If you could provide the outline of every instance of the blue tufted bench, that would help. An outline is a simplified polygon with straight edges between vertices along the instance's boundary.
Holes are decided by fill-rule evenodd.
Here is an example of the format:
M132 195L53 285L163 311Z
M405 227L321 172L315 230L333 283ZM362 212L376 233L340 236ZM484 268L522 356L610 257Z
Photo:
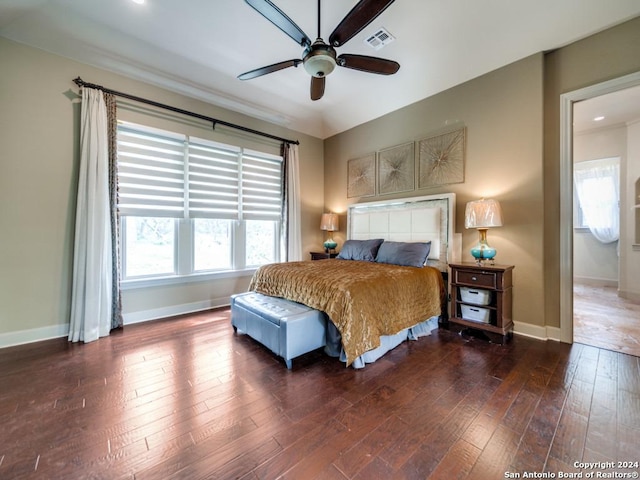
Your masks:
M326 317L324 313L301 304L276 297L271 297L255 292L248 292L231 296L231 321L234 331L247 334L283 358L288 369L292 369L292 359L326 345Z

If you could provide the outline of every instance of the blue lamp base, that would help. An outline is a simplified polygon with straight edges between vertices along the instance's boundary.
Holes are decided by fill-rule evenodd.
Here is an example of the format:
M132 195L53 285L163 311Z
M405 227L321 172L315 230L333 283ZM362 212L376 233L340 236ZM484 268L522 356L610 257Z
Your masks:
M494 263L494 258L497 252L496 249L488 245L486 238L487 229L478 229L480 238L478 244L471 249L470 254L475 258L478 265L482 265L486 261L493 265Z
M337 244L333 239L329 238L324 243L325 252L328 253L331 251L335 251Z

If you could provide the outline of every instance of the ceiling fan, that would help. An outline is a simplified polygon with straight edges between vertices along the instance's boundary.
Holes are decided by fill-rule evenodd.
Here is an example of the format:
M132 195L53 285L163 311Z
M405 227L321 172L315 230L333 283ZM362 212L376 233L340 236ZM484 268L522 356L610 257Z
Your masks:
M323 96L325 88L325 79L334 69L336 65L365 72L386 75L395 74L401 66L395 61L370 56L351 54L342 54L337 56L335 48L343 45L381 14L395 0L360 0L342 20L330 35L328 44L321 38L320 23L320 0L318 0L318 37L313 43L309 38L292 20L273 3L269 0L245 0L248 4L295 41L304 48L302 59L293 59L266 66L246 72L237 77L241 80L247 80L271 73L290 67L298 67L301 63L311 76L310 96L312 100L319 100Z

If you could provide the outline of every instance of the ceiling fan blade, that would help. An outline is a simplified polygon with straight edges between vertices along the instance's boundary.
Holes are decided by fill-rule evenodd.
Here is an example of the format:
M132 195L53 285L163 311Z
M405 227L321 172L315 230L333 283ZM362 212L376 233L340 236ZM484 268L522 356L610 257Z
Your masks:
M337 59L337 64L343 67L366 72L384 75L391 75L396 73L400 67L399 63L394 61L375 57L351 54L342 54Z
M310 94L312 100L317 100L321 99L324 94L326 77L313 77L312 75L311 79Z
M306 47L312 43L308 36L283 12L274 4L269 0L245 0L247 4L248 4L295 41L301 46Z
M344 44L380 15L384 10L394 2L394 0L360 0L348 14L343 19L331 34L329 38L329 43L334 47L338 47Z
M303 61L299 59L293 59L266 66L240 74L237 78L241 80L247 80L278 71L292 66L297 67Z

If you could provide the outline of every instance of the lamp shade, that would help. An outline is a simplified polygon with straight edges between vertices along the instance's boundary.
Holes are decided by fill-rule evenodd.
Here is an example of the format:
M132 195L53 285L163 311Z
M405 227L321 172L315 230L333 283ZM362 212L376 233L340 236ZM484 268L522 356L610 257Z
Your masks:
M483 199L481 200L473 201L466 203L465 216L465 228L484 228L499 227L503 225L501 208L498 201L491 199Z
M326 213L322 215L320 229L331 232L339 230L339 219L338 214L332 213Z

